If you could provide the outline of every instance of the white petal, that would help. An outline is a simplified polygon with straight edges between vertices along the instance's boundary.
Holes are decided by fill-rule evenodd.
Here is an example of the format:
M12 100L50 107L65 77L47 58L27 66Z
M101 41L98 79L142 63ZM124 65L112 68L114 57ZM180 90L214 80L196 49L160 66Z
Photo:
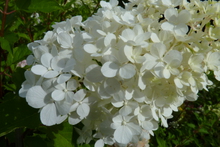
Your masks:
M75 90L78 86L78 84L75 79L70 79L67 83L67 89L73 91L71 90Z
M87 104L83 103L84 104L79 105L77 109L77 114L82 118L86 118L84 117L88 116L89 112L90 112L90 108Z
M132 139L133 134L132 133L130 129L126 126L121 126L117 128L114 133L114 139L118 142L124 144L128 144Z
M158 77L163 78L163 71L165 67L164 63L163 62L159 62L154 68L154 72Z
M115 42L116 38L114 34L110 33L105 37L104 41L104 45L107 46L109 46L111 44L115 44Z
M168 8L170 9L165 10L164 14L165 18L169 21L173 21L174 20L174 16L177 17L178 15L178 11L173 8Z
M66 62L65 68L64 66L63 72L68 72L74 68L74 66L76 63L75 59L72 58L70 59Z
M42 75L48 71L49 70L45 67L41 65L36 65L32 66L31 70L34 74L38 75Z
M89 90L91 91L95 91L96 89L96 84L91 82L86 79L83 81L84 86Z
M154 57L159 58L159 59L163 57L163 56L166 51L166 46L162 43L156 43L152 45L150 52ZM146 60L148 60L147 58Z
M110 78L106 79L106 81L104 83L104 88L107 93L111 95L117 93L120 89L120 83L114 78Z
M180 62L181 62L183 57L182 56L182 55L179 51L175 50L170 50L170 51L166 53L165 57L163 59L166 63L170 64L173 60L178 60L180 64Z
M81 89L75 93L73 99L77 101L78 102L82 101L86 95L86 91L83 89Z
M96 53L98 49L95 45L91 44L85 44L87 45L83 45L85 46L83 47L86 52L92 54L92 53Z
M21 89L19 91L19 96L23 98L26 98L27 91L34 85L30 85L27 81L24 81L21 86Z
M185 33L187 33L189 29L187 25L183 24L180 24L174 27L174 32L179 36L183 36L187 34Z
M66 59L61 58L60 60L60 56L57 56L53 58L51 64L52 69L57 70L55 71L60 71L65 67L66 63Z
M124 53L125 55L128 59L130 61L133 63L136 61L132 58L133 53L133 49L132 46L130 46L126 45L124 48Z
M58 101L60 102L55 102L57 110L58 111L60 115L65 115L69 114L71 105L69 102L65 101Z
M125 104L124 103L123 101L116 101L114 98L111 102L112 105L117 108L121 107Z
M161 24L161 28L164 30L171 31L173 31L174 27L174 25L168 22L165 22Z
M158 128L158 123L152 120L148 121L144 121L142 125L143 125L143 128L149 131L150 130L154 130Z
M152 33L151 36L151 40L154 42L160 42L160 40L156 33Z
M156 63L156 58L149 54L145 54L144 57L145 55L146 60L142 67L141 66L141 71L142 73L145 69L150 70L155 66L157 62Z
M76 111L77 107L78 109L79 103L77 101L75 104L74 102L70 108L70 112Z
M169 107L164 107L162 113L162 115L166 116L164 117L169 117L172 113L172 109Z
M64 99L65 97L65 93L63 91L59 90L54 90L51 95L52 98L56 101L60 101Z
M174 82L177 87L179 88L183 88L183 84L182 84L180 79L178 78L174 78Z
M166 68L164 68L163 73L164 78L169 79L171 75L169 70Z
M56 107L54 103L49 103L51 104L46 104L48 105L44 106L40 113L40 118L42 123L47 126L51 126L57 123L58 116L57 113Z
M131 131L133 135L139 135L140 134L142 130L140 126L135 124L132 122L128 123L127 124L127 125Z
M46 105L45 100L45 98L47 94L42 88L41 86L33 86L35 87L30 88L27 93L26 97L26 101L27 101L29 105L35 108L40 108Z
M126 42L130 40L133 40L135 35L134 31L130 29L125 29L124 31L123 29L122 36L120 36L123 41Z
M66 48L72 48L73 39L72 39L70 35L64 32L60 33L59 33L57 37L57 40L60 45L61 43L61 47Z
M61 74L57 79L57 83L61 84L62 83L63 83L69 80L72 76L71 74Z
M119 69L119 74L122 78L127 79L128 79L132 78L135 74L136 73L135 66L131 64L126 64Z
M190 20L191 16L190 12L187 10L183 10L179 13L178 18L178 22L184 24L188 22Z
M42 55L41 58L41 63L46 67L50 67L51 63L51 61L53 57L50 53L46 53Z
M56 71L47 71L43 76L43 77L48 78L53 78L59 75L60 74Z
M72 112L68 119L69 124L73 125L78 124L81 120L77 113Z
M57 124L60 124L67 119L68 115L62 115L64 116L59 115L57 119Z
M27 70L27 72L26 70L24 74L26 79L30 85L34 85L35 83L35 79L36 77L33 73L33 72Z
M119 65L113 62L109 61L105 63L104 64L101 68L101 71L104 76L110 78L111 77L115 77L118 71L119 67Z
M90 65L90 66L86 68L86 77L89 81L97 83L95 82L101 82L104 78L104 77L101 72L101 67L95 64L94 64Z
M129 106L123 106L119 111L120 114L124 116L125 116L129 115L132 111L132 108Z
M96 147L104 147L104 143L103 139L100 139L96 141L95 146Z

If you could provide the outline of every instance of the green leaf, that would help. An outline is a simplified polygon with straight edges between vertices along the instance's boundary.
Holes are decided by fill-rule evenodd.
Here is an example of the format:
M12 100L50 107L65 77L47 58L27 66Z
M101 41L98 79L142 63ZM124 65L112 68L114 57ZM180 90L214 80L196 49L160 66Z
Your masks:
M167 145L166 146L166 141L163 139L159 137L156 138L158 145L158 147L166 147Z
M9 43L13 46L16 41L17 43L18 39L19 39L17 34L13 32L7 32L9 33L5 34L4 38L9 41L11 41Z
M53 147L62 147L60 146L69 147L73 147L72 139L73 133L73 126L68 123L69 122L66 122L62 123L62 124L50 127L48 127L48 133L49 137L53 140ZM75 137L74 139L76 139Z
M26 58L31 52L27 47L26 45L20 45L19 47L15 47L13 50L13 53L8 54L8 59L9 61L7 62L9 66L12 64L16 64L21 61L25 59L26 59Z
M21 87L21 85L25 80L24 74L25 70L24 68L17 68L16 70L12 75L12 81L13 81L16 88L16 91L18 95L18 92Z
M19 32L16 34L20 37L25 39L29 42L32 40L30 38L27 34Z
M24 45L21 45L13 49L13 53L14 57L13 63L16 63L21 61L25 59L26 59L27 56L30 55L31 51L29 50L26 44L22 44Z
M2 37L0 37L1 48L9 52L10 54L11 50L10 44L8 40Z
M17 7L18 10L27 10L31 2L31 0L16 0L15 3Z
M25 127L34 128L40 124L39 115L38 110L30 107L25 100L26 99L21 98L16 95L12 93L6 93L8 94L4 97L4 101L1 103L0 104L0 114L1 118L0 125L0 137L9 133L17 128L21 127Z
M31 0L31 3L29 7L28 8L31 12L38 11L44 12L45 13L49 13L54 11L61 10L62 7L60 6L59 5L55 0Z
M7 90L11 91L15 91L16 89L16 88L15 84L7 84L2 86Z
M200 128L199 131L201 133L209 134L209 133L206 128L202 127L204 128Z
M195 128L196 126L194 124L190 123L186 125L189 126L191 128Z

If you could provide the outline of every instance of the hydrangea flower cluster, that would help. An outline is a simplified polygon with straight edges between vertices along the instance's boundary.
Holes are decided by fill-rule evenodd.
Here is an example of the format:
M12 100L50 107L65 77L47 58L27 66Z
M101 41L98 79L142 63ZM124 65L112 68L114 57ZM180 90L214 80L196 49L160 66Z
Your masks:
M26 81L23 82L22 87L19 92L21 97L24 97L29 105L40 110L40 118L43 124L49 126L61 123L67 119L72 126L81 122L84 126L82 130L76 129L79 134L78 143L89 143L92 139L96 140L95 147L101 147L105 144L112 145L116 143L120 146L125 146L130 143L136 144L141 140L149 140L154 130L158 130L159 124L168 128L167 120L172 118L172 111L178 111L179 106L186 100L191 101L197 100L198 96L198 91L204 89L208 90L207 86L213 84L206 75L213 70L216 79L220 81L220 59L219 42L220 36L219 32L220 28L220 3L214 2L202 2L198 0L189 1L185 0L130 0L130 3L125 4L125 8L119 7L117 0L110 0L110 2L100 1L101 8L93 15L83 22L81 16L75 16L62 22L57 23L53 26L54 30L46 32L43 39L28 44L28 48L32 51L32 55L28 56L27 63L32 67L25 72Z

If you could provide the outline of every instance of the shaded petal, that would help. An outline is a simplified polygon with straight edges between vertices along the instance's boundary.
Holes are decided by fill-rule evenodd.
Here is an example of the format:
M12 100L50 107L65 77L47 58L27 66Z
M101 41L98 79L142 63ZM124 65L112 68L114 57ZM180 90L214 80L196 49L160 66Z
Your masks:
M103 139L100 139L95 142L95 147L104 147L104 143Z
M72 48L73 39L72 39L70 35L65 32L62 32L58 34L57 39L58 43L61 44L61 47L66 48Z
M42 65L44 65L46 67L50 67L51 65L51 61L53 57L50 53L46 53L41 56L41 61Z
M178 18L178 22L184 24L190 21L191 17L191 15L189 11L187 10L183 10L179 13Z
M35 87L30 88L27 93L26 97L26 101L27 101L29 105L35 108L40 108L46 105L45 100L45 98L47 94L42 88L41 86L33 86Z
M120 83L114 78L110 78L106 79L106 81L104 83L104 88L107 93L111 95L117 93L120 89Z
M74 66L76 63L75 59L71 58L66 62L65 68L64 66L63 72L68 72L73 69L74 69Z
M107 35L104 40L104 44L105 46L109 46L111 44L115 44L115 42L116 38L114 34L110 33L108 34Z
M59 72L55 71L47 71L43 76L43 77L48 78L53 78L59 75Z
M94 64L90 65L90 66L86 68L86 77L89 81L97 83L95 82L101 82L104 78L104 77L101 71L101 67L95 64Z
M83 103L82 104L78 106L77 110L77 114L81 117L79 118L86 118L84 117L88 116L89 112L90 112L90 108L87 104Z
M60 115L65 115L69 113L70 111L71 104L69 102L65 101L58 101L60 102L55 102L57 110L58 111Z
M133 40L136 35L135 34L133 30L129 29L125 29L124 31L123 29L122 35L119 37L125 42L126 42L130 40Z
M178 11L173 8L168 8L170 9L165 10L164 14L165 18L169 21L176 21L175 17L176 19L178 15Z
M74 125L79 123L82 119L81 120L77 113L73 112L72 112L68 119L69 124Z
M57 113L56 107L54 103L49 103L51 104L46 104L48 105L44 106L40 113L40 118L42 123L47 126L51 126L57 123L58 116Z
M109 78L114 77L115 77L118 71L119 67L119 65L113 62L109 61L107 62L101 67L101 71L104 76Z
M36 76L34 75L32 71L27 71L29 70L25 71L25 73L24 74L26 79L30 85L34 85L35 83Z
M171 31L173 31L174 27L174 25L168 22L165 22L161 24L161 28L164 30Z
M70 79L67 83L67 90L72 90L70 91L75 90L78 86L78 84L76 80L74 79Z
M72 74L61 74L57 79L57 83L61 84L62 83L63 83L69 80L72 76Z
M85 46L83 47L86 52L92 54L92 53L96 53L98 49L95 45L91 44L85 44L87 45L83 45Z
M126 126L121 126L117 128L114 133L114 139L118 142L124 144L128 144L132 139L133 135L130 129Z
M189 29L187 25L183 24L178 24L180 25L176 25L174 28L174 33L175 31L176 35L181 36L187 35L185 34L187 33Z
M45 67L41 65L36 65L32 66L31 70L34 74L38 75L42 75L48 71L49 70Z
M51 95L52 98L56 101L60 101L64 99L65 97L65 92L64 92L61 90L54 90Z
M166 51L166 46L162 43L154 43L151 48L150 53L155 57L161 59ZM148 60L147 57L146 60Z
M149 131L152 130L156 130L158 127L158 123L155 121L151 120L149 121L145 121L142 123L142 127L147 130Z
M86 95L86 91L83 89L81 89L75 93L73 99L77 101L78 102L82 101L85 97Z
M122 78L127 79L129 79L133 77L136 73L135 66L131 64L126 64L122 66L119 70L119 74Z

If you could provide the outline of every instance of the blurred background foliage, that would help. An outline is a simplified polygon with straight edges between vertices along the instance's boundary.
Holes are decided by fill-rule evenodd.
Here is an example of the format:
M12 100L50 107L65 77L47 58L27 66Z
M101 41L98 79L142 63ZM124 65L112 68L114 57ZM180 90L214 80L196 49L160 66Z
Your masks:
M65 122L59 125L48 127L42 125L39 119L39 115L38 110L29 107L24 99L18 96L18 91L22 82L24 81L24 71L28 68L27 66L23 68L17 66L18 62L24 60L31 52L27 49L27 44L35 40L39 40L43 38L45 32L52 29L53 22L59 22L76 15L82 15L84 20L88 17L95 13L100 6L99 4L100 0L1 0L0 5L0 80L0 147L72 147L89 147L94 146L94 142L84 145L77 145L76 140L78 136L73 126L72 126ZM213 87L209 87L209 92L205 91L201 91L199 94L199 99L195 102L185 102L184 105L179 108L179 111L174 113L174 117L169 120L169 127L167 128L160 127L155 133L154 137L151 137L150 144L151 147L209 147L216 147L220 146L220 125L219 121L220 117L220 83L213 78L213 74L210 72L210 78L214 83ZM120 1L119 5L123 7L123 2ZM79 123L78 127L81 127Z

